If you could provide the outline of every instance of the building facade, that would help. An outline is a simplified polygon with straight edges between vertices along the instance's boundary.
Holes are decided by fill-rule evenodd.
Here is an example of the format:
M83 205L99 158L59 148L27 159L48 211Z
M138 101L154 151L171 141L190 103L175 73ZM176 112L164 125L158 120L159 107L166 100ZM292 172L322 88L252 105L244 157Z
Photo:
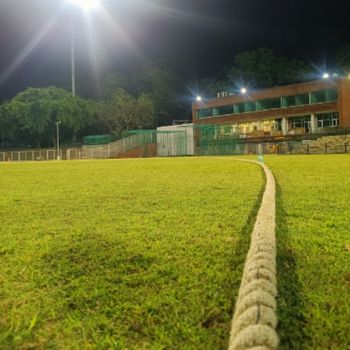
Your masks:
M198 128L212 125L216 126L216 133L239 138L248 138L260 139L265 138L281 140L306 135L335 133L336 131L350 129L350 79L337 79L315 81L271 88L241 95L239 94L200 101L193 104L193 125Z

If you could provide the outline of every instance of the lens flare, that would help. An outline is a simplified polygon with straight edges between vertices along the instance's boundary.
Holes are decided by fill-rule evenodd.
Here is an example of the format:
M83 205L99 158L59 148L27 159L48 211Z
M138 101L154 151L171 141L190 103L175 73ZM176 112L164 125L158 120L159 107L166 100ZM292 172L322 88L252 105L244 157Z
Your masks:
M82 10L85 11L89 12L97 9L100 5L100 1L98 0L68 0L69 3L77 6L81 7Z

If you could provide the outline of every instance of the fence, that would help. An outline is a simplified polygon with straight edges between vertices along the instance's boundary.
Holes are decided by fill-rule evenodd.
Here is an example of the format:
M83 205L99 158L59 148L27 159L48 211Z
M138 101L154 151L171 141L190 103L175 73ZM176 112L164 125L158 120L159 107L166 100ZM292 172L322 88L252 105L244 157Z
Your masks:
M57 150L53 149L35 149L31 150L12 150L0 151L0 162L5 162L10 161L8 162L31 161L48 161L57 159ZM81 159L81 148L68 148L66 149L60 149L60 159L65 160L74 160Z
M144 157L153 157L157 156L164 157L193 155L202 156L258 154L262 152L266 154L331 154L350 153L350 135L341 135L325 136L311 140L267 141L262 139L258 141L228 135L222 130L208 126L196 128L190 127L178 127L174 129L164 128L157 130L139 130L127 132L122 139L104 145L85 145L80 148L64 148L60 150L60 160L91 159L127 158ZM11 161L47 161L57 159L57 151L53 149L36 149L34 150L14 150L0 151L0 162Z

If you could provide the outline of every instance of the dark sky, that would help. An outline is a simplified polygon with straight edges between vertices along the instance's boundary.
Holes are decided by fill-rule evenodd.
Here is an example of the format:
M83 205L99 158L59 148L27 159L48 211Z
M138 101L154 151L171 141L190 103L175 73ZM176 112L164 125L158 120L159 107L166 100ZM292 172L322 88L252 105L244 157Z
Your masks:
M97 86L103 75L116 69L130 70L145 59L164 58L184 80L197 79L210 76L219 77L225 69L231 65L236 54L259 47L268 46L285 55L302 59L311 59L316 65L331 64L336 50L350 42L350 31L346 1L300 0L118 0L101 0L104 9L89 14L84 20L81 12L68 6L64 8L64 0L0 0L0 100L11 97L28 86L64 85L69 83L70 17L74 18L77 35L78 90L83 91L85 82L93 80Z

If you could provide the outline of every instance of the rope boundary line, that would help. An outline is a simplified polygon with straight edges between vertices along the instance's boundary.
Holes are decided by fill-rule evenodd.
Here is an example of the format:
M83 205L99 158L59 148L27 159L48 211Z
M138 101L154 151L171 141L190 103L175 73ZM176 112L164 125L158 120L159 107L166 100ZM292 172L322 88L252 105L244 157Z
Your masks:
M264 164L257 161L242 159L233 159L256 164L263 168L266 180L265 188L262 200L257 216L251 238L250 247L246 257L242 278L231 325L231 329L228 350L274 350L278 348L279 341L276 329L277 324L276 307L277 286L276 269L276 239L275 235L276 219L276 188L274 176L269 168Z

